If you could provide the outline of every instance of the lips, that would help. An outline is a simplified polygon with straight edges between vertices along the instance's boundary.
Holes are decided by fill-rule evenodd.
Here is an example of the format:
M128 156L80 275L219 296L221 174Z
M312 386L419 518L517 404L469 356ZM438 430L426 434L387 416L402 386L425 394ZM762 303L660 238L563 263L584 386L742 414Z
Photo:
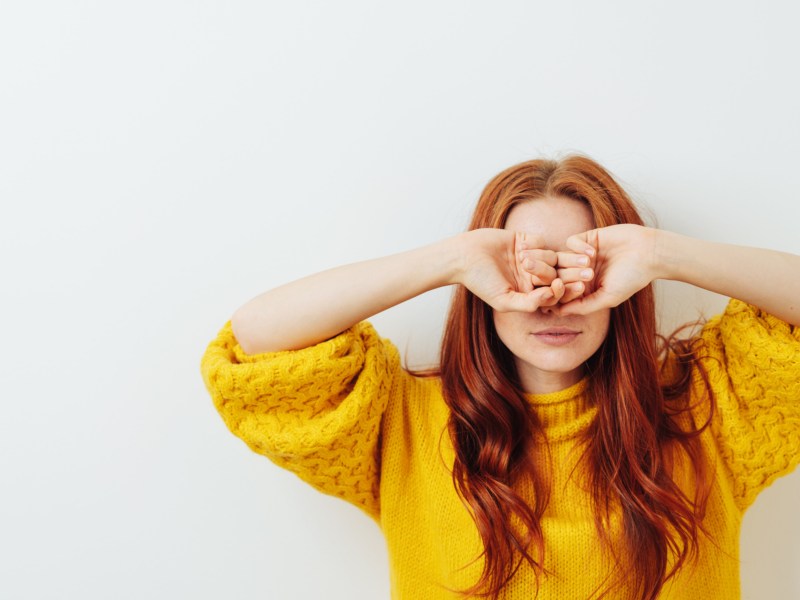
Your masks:
M533 333L535 335L567 335L580 333L580 331L566 327L550 327Z
M581 331L565 327L550 327L534 332L533 334L537 340L546 344L556 346L568 344L575 340L581 333Z

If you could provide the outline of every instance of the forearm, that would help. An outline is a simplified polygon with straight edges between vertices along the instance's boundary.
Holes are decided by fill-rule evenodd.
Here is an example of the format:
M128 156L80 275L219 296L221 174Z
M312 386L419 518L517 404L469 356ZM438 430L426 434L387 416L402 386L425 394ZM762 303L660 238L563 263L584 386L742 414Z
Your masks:
M422 247L392 255L333 268L284 285L257 296L238 309L231 319L233 331L243 350L248 354L304 348L330 338L358 322L422 293L454 282L459 256L457 236Z
M682 281L714 292L750 303L793 325L800 325L800 256L778 251L705 241L670 232L659 231L656 252L657 278Z

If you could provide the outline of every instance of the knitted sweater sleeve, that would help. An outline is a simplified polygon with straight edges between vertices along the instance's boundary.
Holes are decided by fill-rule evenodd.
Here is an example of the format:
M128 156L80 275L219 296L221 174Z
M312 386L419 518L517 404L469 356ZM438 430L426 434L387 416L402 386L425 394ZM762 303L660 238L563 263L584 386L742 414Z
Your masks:
M377 520L379 515L380 439L382 417L401 366L395 345L379 336L368 322L359 323L335 337L306 349L248 355L240 347L228 321L207 348L201 360L201 374L215 406L229 430L244 441L251 450L267 457L276 464L291 471L320 491L349 501Z
M712 421L712 429L720 454L732 477L735 499L742 512L750 506L758 494L778 478L791 472L800 462L800 327L792 326L753 306L735 299L730 301L724 313L710 320L700 334L706 348L701 351L717 404L717 411Z

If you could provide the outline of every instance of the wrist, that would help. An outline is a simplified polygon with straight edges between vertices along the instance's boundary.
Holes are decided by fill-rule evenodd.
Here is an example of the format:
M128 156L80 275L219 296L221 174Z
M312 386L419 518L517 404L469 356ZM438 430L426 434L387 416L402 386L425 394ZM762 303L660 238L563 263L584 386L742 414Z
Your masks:
M464 232L435 242L428 247L428 256L424 257L421 266L426 264L432 267L434 272L432 275L435 287L439 287L461 283L464 267L465 247Z
M673 269L672 260L672 253L671 249L672 241L670 237L671 232L655 229L650 229L653 237L653 251L651 256L650 267L653 281L659 279L671 279Z
M655 230L654 264L655 279L661 279L685 281L687 277L687 271L690 267L698 252L693 246L696 240L687 236L668 231Z

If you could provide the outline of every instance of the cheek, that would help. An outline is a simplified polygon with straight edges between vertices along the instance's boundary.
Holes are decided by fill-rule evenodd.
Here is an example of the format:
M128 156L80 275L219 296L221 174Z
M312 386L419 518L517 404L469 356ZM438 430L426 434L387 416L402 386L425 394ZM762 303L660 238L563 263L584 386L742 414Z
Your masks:
M524 322L520 313L510 312L503 313L499 312L493 312L494 325L498 336L504 344L508 346L509 342L513 340L518 334L524 330Z
M509 316L505 313L493 312L493 321L495 329L498 335L502 337L505 330L509 328L507 316Z
M608 335L610 322L610 309L606 309L592 315L591 330L592 330L594 339L598 348L601 345Z

